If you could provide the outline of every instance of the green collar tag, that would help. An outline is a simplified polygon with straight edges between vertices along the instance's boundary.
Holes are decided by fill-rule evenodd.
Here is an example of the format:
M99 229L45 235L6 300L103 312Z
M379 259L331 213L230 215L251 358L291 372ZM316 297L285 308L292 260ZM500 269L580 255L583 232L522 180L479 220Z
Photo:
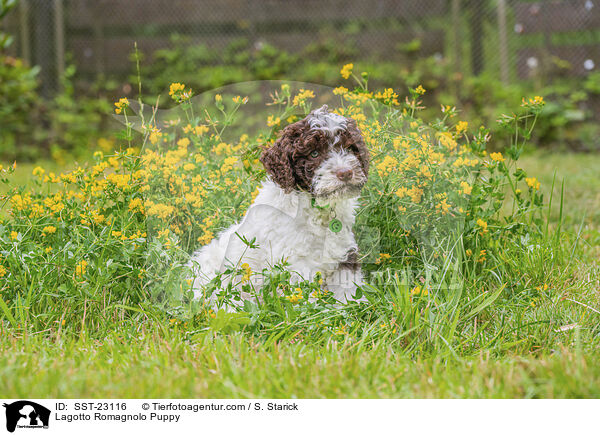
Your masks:
M337 233L341 231L343 226L341 221L337 219L338 218L333 217L329 222L328 226L330 230L334 233ZM311 198L311 207L316 208L322 210L329 208L330 205L328 204L324 206L319 206L316 202L316 201L315 197ZM333 215L335 216L335 212L334 211ZM330 215L331 217L331 212Z
M341 231L342 227L342 225L341 221L335 218L329 222L329 228L333 233L337 233Z

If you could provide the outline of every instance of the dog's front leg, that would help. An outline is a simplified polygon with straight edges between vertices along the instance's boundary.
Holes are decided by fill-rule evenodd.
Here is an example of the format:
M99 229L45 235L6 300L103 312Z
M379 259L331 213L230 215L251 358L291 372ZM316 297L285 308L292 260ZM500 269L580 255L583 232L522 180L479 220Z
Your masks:
M335 298L341 302L345 302L354 300L363 301L367 300L363 297L355 299L357 289L364 284L363 274L358 259L358 251L352 248L348 253L344 261L340 262L334 270L327 275L326 280L327 289L333 292Z

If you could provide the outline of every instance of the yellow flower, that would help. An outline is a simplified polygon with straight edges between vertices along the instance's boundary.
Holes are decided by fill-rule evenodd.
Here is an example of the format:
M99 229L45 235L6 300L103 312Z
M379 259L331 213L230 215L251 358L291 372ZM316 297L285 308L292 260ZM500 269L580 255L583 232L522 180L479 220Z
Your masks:
M188 138L182 138L177 141L177 143L178 147L185 148L189 147L190 141Z
M77 277L81 278L86 271L88 263L84 260L82 260L76 265L76 269L75 272Z
M44 236L47 234L53 234L56 232L57 228L54 226L45 226L42 231Z
M146 201L145 207L147 216L156 216L159 218L164 220L171 216L175 213L175 208L172 206L164 204L157 204L151 201Z
M387 154L382 161L375 166L378 172L382 177L390 174L393 170L397 168L399 162L395 158Z
M472 186L468 183L464 181L463 180L460 184L461 188L461 192L467 195L470 195L472 191Z
M486 250L481 250L479 254L478 262L481 263L485 262L487 253Z
M418 95L422 95L426 93L425 87L424 89L422 85L419 85L415 90L415 91Z
M218 102L222 102L222 95L220 94L216 94L215 97L215 101Z
M18 233L14 231L11 231L10 236L10 237L12 240L16 240L18 237Z
M303 299L303 296L302 289L298 287L296 288L295 289L295 293L289 296L286 296L286 299L290 301L293 304L298 304L301 299Z
M180 83L171 83L169 93L169 95L173 97L174 96L179 92L183 91L185 89L185 85L184 85Z
M11 197L11 203L14 209L19 210L23 210L29 206L30 204L31 206L32 199L30 195L28 194L20 195L18 194Z
M133 212L138 211L142 213L144 212L144 205L141 198L134 198L129 202L128 209Z
M384 263L390 260L391 259L391 255L386 253L380 253L379 257L376 261L375 264L379 264Z
M197 241L201 243L200 244L204 245L208 243L214 238L214 234L210 231L209 230L205 230L204 234L202 236L198 237Z
M483 234L487 233L488 229L488 225L487 222L486 222L480 218L476 220L476 222L478 226L479 226Z
M38 166L37 167L33 169L32 174L35 176L42 176L45 172L45 171L42 167Z
M340 71L341 76L345 79L348 79L352 73L353 67L354 67L353 63L349 63L349 64L344 65Z
M540 186L540 182L534 177L530 177L532 178L526 178L525 180L530 189L539 190Z
M105 220L105 216L96 211L95 211L93 212L92 213L92 218L96 224L100 224L104 222Z
M467 130L468 126L468 122L464 121L459 121L456 126L456 130L457 134L461 134L463 132Z
M436 204L436 209L441 211L443 215L447 214L449 212L450 208L450 204L447 203L447 198L444 198L440 203Z
M333 90L333 94L336 95L343 95L348 93L348 89L342 86L338 87L337 87Z
M374 98L381 99L385 102L388 103L395 104L393 105L398 105L398 99L397 101L398 96L394 91L392 88L387 88L382 92L377 92L374 96Z
M524 107L541 108L545 105L545 102L542 96L536 96L533 98L531 98L527 100L523 97L521 106Z
M233 97L232 100L235 104L246 104L248 101L248 97L246 97L242 98L242 97L238 95L238 96Z
M410 197L412 202L416 204L420 203L423 194L423 190L415 186L412 187L412 188L408 190L408 194Z
M236 156L232 156L224 159L224 162L220 169L222 174L224 174L228 172L233 169L234 165L236 164L238 160Z
M45 253L49 253L51 252L53 248L51 247L46 247L45 249Z
M242 283L249 281L250 277L251 277L252 271L248 263L243 263L241 266L241 267L244 272L242 279Z
M309 90L300 89L300 92L294 97L293 102L292 101L293 106L298 106L303 103L306 99L313 98L315 97L314 92Z
M281 121L279 117L276 117L276 119L273 115L269 115L269 116L267 120L267 126L271 127L279 125Z
M438 135L439 140L442 145L449 150L452 151L457 147L458 143L454 140L449 132L440 132ZM458 157L457 161L461 160L462 162L462 158ZM455 166L459 166L460 165L455 162Z
M4 277L6 275L7 271L7 269L2 265L0 265L0 277Z
M498 162L504 162L505 160L505 159L501 153L497 152L494 152L490 154L491 159Z
M122 98L118 100L120 101L114 103L116 107L115 109L115 113L118 114L120 114L125 108L129 106L129 102L127 98Z

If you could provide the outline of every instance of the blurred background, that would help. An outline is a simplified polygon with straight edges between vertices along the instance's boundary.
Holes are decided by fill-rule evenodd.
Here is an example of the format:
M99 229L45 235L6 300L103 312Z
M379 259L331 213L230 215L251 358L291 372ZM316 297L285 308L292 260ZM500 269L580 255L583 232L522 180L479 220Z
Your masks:
M527 1L521 0L199 0L0 0L2 16L0 42L0 155L5 159L36 159L46 156L60 161L95 147L110 149L115 143L111 118L114 99L138 97L136 58L139 59L143 94L155 103L157 94L166 95L170 82L183 82L197 93L240 81L279 79L303 81L327 85L353 87L338 74L343 64L354 63L356 71L368 71L372 87L392 87L401 96L407 95L407 88L421 85L426 89L424 118L434 119L440 112L440 105L455 105L473 129L485 124L491 130L493 147L502 148L505 139L495 125L499 115L517 110L523 97L543 96L547 104L538 122L531 146L574 151L598 151L600 141L600 0Z

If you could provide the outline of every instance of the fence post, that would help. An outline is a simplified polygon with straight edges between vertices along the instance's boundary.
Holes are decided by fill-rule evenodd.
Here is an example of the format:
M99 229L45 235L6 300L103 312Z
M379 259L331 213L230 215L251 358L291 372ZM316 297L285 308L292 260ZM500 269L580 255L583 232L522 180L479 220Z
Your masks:
M42 1L37 0L33 9L35 34L34 56L32 62L40 66L41 70L41 94L45 97L50 97L52 92L55 88L54 84L53 63L52 47L53 43L52 32L53 34L52 17L53 10L52 3L44 0Z
M500 72L501 80L504 84L508 84L509 80L508 57L508 44L507 33L506 10L506 0L498 0L497 10L499 34L499 50Z
M483 71L484 65L483 34L483 19L482 8L485 7L485 3L472 0L470 4L470 14L469 25L471 48L471 66L473 75L478 76Z
M104 38L104 31L102 23L100 20L96 20L93 24L92 27L94 43L94 50L96 57L96 77L99 78L103 77L105 72L104 57L105 53L104 52L105 43ZM100 15L100 9L102 6L98 4L92 4L91 8L96 17Z
M29 13L29 9L28 0L21 0L19 4L19 16L20 38L20 52L21 57L31 66L31 51L30 36Z
M63 0L54 0L54 21L55 29L54 28L55 37L56 70L57 76L57 85L61 87L61 82L64 74L65 66L65 51L64 28L64 17Z
M451 13L453 33L454 57L454 72L456 76L462 76L462 46L461 29L460 0L452 0L451 7ZM456 78L454 87L455 97L458 98L459 94L461 80L458 80L458 77L454 77Z

